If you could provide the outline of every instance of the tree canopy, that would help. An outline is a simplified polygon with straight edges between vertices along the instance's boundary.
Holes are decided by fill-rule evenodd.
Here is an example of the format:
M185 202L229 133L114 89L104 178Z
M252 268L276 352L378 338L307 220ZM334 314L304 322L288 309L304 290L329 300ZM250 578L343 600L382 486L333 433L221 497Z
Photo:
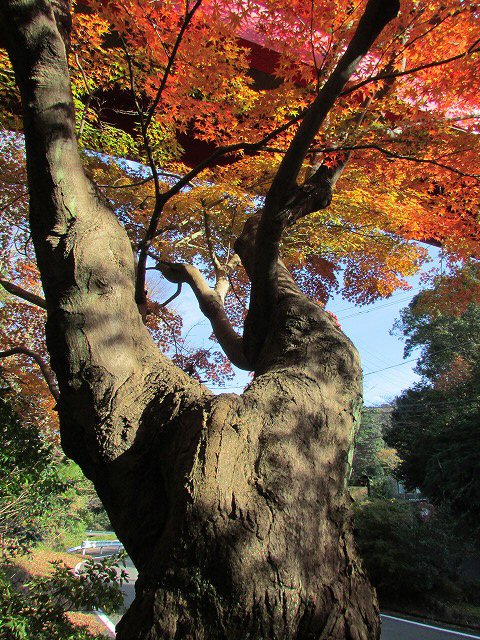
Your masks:
M355 439L355 447L350 480L350 485L357 485L367 482L374 491L373 494L382 494L386 489L385 481L388 475L392 475L399 461L395 450L388 447L383 436L390 426L391 407L388 405L377 407L363 407L360 424Z
M234 329L242 327L250 284L232 247L247 217L261 208L269 186L309 104L338 63L355 28L362 8L344 0L294 3L197 0L184 3L85 1L75 6L69 56L79 139L90 174L127 229L138 256L137 299L144 300L145 267L155 268L170 281L192 284L199 300L205 292L206 279L220 297ZM309 202L283 237L282 256L306 294L323 304L335 290L360 305L392 294L427 258L427 252L411 239L443 244L451 268L463 281L467 299L477 294L470 259L478 254L478 229L475 206L479 196L479 94L477 22L478 6L456 0L437 5L410 0L401 3L399 16L383 31L330 110L321 130L311 141L300 175L308 192L310 177L329 171L332 186L341 179L329 208ZM2 133L1 205L3 213L2 278L37 294L41 293L25 218L26 194L21 139L8 131L21 129L20 111L13 74L6 54L0 49L0 96ZM213 349L189 349L180 336L182 320L171 306L163 308L158 276L147 280L149 325L157 341L190 373L220 382L230 375L228 360ZM2 308L5 326L4 350L21 345L46 358L42 337L43 313L9 296ZM8 367L23 378L23 391L37 393L36 362L24 351L21 372L11 359ZM192 264L201 271L174 273L170 264Z

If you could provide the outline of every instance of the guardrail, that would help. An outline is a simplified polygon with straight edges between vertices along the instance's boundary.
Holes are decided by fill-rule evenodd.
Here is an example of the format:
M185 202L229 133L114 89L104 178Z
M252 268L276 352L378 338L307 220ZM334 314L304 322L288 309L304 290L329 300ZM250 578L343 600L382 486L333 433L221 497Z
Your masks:
M115 549L119 551L124 549L124 545L118 540L84 540L79 546L73 547L67 550L70 553L78 551L82 551L82 556L85 556L87 549L99 549L101 554L104 548L111 548Z

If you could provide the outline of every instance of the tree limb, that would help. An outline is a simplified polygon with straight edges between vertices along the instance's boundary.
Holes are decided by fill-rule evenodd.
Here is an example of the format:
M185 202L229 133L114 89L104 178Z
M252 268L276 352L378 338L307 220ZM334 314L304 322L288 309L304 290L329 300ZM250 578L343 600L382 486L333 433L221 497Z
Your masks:
M423 70L440 66L445 65L473 54L479 51L480 47L480 39L477 39L466 51L448 58L419 65L415 67L401 71L393 72L381 73L366 79L347 88L342 91L341 96L347 95L370 83L388 79L391 79L417 73Z
M369 0L368 4L349 45L332 73L312 104L308 109L282 161L266 197L265 216L273 215L268 212L273 208L277 213L285 203L295 182L310 145L327 115L346 84L385 26L397 15L399 8L399 0Z
M159 305L160 307L164 308L181 294L182 286L182 282L178 282L177 289L169 298Z
M287 205L287 221L286 226L291 226L299 219L309 214L329 206L332 198L332 193L336 183L343 173L350 160L352 151L356 147L352 143L348 146L344 145L332 148L332 152L344 151L343 156L332 168L324 166L321 161L313 173L298 190L294 197L293 202ZM355 129L352 136L353 140L358 139L359 133L372 102L383 98L388 94L394 83L393 77L381 87L376 90L374 95L366 98L362 106L362 110L355 114L354 119ZM386 69L393 68L394 56L391 57ZM310 151L317 154L317 150Z
M243 352L243 341L241 336L236 333L226 315L222 298L220 293L210 287L201 273L197 268L189 264L171 263L164 261L157 262L157 268L167 280L175 284L188 283L198 301L201 311L209 320L216 338L228 358L236 366L249 372L252 368Z
M0 352L0 358L5 358L14 355L24 355L35 360L40 369L52 395L57 402L59 398L59 390L52 370L38 353L22 345L18 345Z
M310 146L324 120L361 61L383 29L397 14L399 9L399 0L369 0L355 32L344 54L312 104L307 110L284 156L266 197L265 204L256 235L254 267L248 325L245 345L247 356L252 361L259 352L267 332L270 318L277 296L277 268L280 238L288 220L285 208L290 198L295 195L297 177Z
M141 244L138 262L136 289L137 301L140 306L145 305L145 271L148 252L151 240L156 236L156 231L161 214L166 203L186 186L198 175L225 155L231 153L237 153L243 151L250 153L255 153L259 151L278 135L288 129L304 117L306 109L256 142L243 142L219 147L209 156L181 178L167 191L156 197L156 204L144 239Z
M165 204L185 187L198 175L226 154L244 151L254 153L260 150L279 134L285 131L303 118L307 111L303 111L296 116L277 128L255 143L243 142L219 147L209 156L181 178L167 191L157 196L154 210L144 239L140 247L136 283L136 300L142 315L146 317L145 309L146 305L145 282L146 263L151 241L156 236L158 223ZM158 181L158 172L152 168L152 176L145 180L145 182L153 179L156 185Z
M65 48L50 0L1 0L0 5L0 33L12 63L22 99L30 206L30 226L48 309L46 329L48 350L61 392L59 407L62 447L93 478L108 482L102 474L105 461L116 459L135 439L144 409L154 395L166 406L170 400L164 392L174 380L180 395L189 399L209 392L191 379L161 354L142 322L135 300L135 266L131 243L117 218L85 175L76 141L74 109ZM58 0L66 9L68 0Z
M21 298L45 310L46 310L46 304L45 299L38 295L26 290L19 286L3 278L0 278L0 284L5 290L11 294Z
M423 158L397 153L376 144L361 144L359 145L349 145L333 148L322 148L311 150L320 153L329 153L337 151L346 151L348 152L358 150L374 150L379 152L389 158L403 160L423 164L429 164L452 172L462 177L468 177L480 181L480 176L476 174L465 173L458 169L449 165L439 162L434 159Z

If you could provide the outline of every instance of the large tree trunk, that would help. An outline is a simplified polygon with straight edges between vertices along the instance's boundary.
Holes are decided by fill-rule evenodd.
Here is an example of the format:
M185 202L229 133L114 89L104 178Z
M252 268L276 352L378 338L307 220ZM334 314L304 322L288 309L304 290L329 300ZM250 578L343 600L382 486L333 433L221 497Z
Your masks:
M350 530L349 502L346 491L353 432L360 401L360 368L355 348L318 306L294 295L282 298L266 346L262 371L242 397L229 394L209 399L203 406L203 424L197 424L195 437L177 431L174 444L156 454L162 465L168 511L165 525L137 584L137 598L119 625L117 638L223 640L299 639L371 640L379 637L378 611L374 595L358 561Z
M48 346L60 388L59 412L63 447L95 484L116 531L139 570L136 600L119 625L119 640L180 640L289 639L374 640L380 635L376 598L358 562L351 535L347 483L355 424L361 400L361 372L356 350L324 311L301 295L280 263L275 301L261 351L255 358L256 377L244 395L213 395L160 354L142 323L134 298L134 261L128 237L84 175L76 147L73 111L64 46L60 33L59 0L1 0L0 21L22 95L31 205L30 222L46 297Z

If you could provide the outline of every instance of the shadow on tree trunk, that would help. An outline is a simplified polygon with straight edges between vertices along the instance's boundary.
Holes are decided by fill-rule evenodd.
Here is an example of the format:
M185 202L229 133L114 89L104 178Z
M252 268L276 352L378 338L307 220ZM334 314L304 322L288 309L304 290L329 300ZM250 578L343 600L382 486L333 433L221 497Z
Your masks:
M157 453L163 481L165 510L157 542L144 557L137 586L137 599L118 626L118 638L161 639L299 639L372 640L379 635L378 610L369 584L359 564L350 532L349 499L344 491L350 466L351 444L360 401L360 367L355 349L319 306L290 296L280 302L272 332L276 339L266 343L263 358L264 373L258 375L242 397L227 394L208 399L189 427L177 425L164 450L159 439ZM131 526L137 530L143 524L130 519Z

